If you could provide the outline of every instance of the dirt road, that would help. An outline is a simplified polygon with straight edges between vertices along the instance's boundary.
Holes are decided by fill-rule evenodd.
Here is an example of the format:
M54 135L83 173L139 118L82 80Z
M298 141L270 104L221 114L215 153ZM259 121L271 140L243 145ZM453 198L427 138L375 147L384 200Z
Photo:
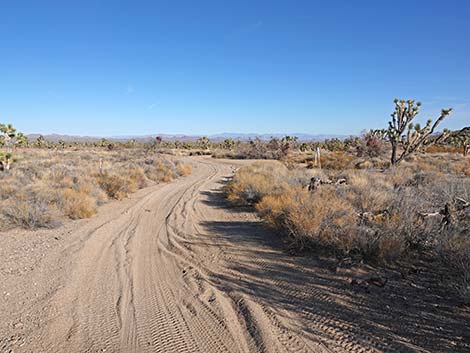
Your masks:
M34 241L22 235L2 235L4 241L2 265L0 343L1 352L314 352L369 352L428 351L465 348L462 343L468 338L455 327L455 311L441 308L438 319L440 330L434 329L433 322L423 322L417 313L425 309L385 308L381 289L366 293L354 291L344 279L344 273L331 272L327 261L289 255L278 238L263 229L255 215L245 210L227 207L220 191L225 179L232 175L235 165L206 158L191 159L194 166L192 175L168 184L147 188L125 201L104 206L97 217L68 225L60 230L36 232ZM425 326L421 336L415 322Z

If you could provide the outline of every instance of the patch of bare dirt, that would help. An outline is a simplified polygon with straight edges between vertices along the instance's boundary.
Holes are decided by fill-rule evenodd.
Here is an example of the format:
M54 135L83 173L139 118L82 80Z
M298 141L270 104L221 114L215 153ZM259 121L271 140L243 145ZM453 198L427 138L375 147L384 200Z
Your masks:
M193 174L169 184L143 189L128 200L107 205L91 220L70 223L59 229L35 232L12 232L1 234L0 283L0 352L316 352L462 352L470 350L470 312L440 290L439 276L412 268L403 273L375 269L365 266L351 266L315 256L294 256L287 251L280 237L265 230L257 217L244 209L228 207L222 193L223 181L231 176L237 163L198 157L191 159L194 166Z

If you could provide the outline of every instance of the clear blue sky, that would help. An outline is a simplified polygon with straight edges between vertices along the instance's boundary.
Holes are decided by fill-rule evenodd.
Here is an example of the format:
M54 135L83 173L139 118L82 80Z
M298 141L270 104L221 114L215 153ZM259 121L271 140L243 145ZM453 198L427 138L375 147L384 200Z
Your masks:
M113 135L167 133L208 134L223 132L289 132L351 134L366 128L385 126L393 107L393 97L414 98L423 101L423 119L436 116L443 107L454 107L455 112L448 120L447 127L458 128L470 124L470 1L359 1L261 1L257 0L217 1L157 1L40 1L2 0L0 4L0 122L11 122L24 132Z

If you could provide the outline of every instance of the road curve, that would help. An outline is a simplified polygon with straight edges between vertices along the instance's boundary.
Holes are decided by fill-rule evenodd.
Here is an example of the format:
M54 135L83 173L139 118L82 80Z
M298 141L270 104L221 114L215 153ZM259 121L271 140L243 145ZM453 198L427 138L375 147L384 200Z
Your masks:
M236 167L233 163L204 158L191 158L193 174L171 183L147 188L125 201L105 206L96 217L75 225L65 237L63 245L51 250L29 273L17 280L32 287L22 286L17 298L24 306L1 314L9 319L0 329L4 339L0 342L0 351L10 352L185 352L386 352L429 351L403 338L387 329L399 314L391 311L384 316L380 307L376 308L361 295L356 295L354 304L342 279L306 258L297 258L285 252L277 239L263 229L255 215L240 209L227 209L221 189ZM404 335L408 334L407 321L414 323L415 318L402 313Z

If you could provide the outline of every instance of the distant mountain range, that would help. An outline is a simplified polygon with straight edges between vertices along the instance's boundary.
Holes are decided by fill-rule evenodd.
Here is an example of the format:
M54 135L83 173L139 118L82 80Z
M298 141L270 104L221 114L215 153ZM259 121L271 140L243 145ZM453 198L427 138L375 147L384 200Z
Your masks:
M159 135L163 140L172 141L178 140L181 141L194 141L205 135L164 134L158 134L139 136L130 135L128 136L120 136L100 137L54 134L47 134L42 136L47 140L53 142L63 141L66 142L94 142L105 138L111 141L127 141L133 139L140 142L149 142ZM268 140L272 138L281 138L288 135L298 137L299 141L321 141L327 139L335 138L344 139L350 135L317 134L293 133L286 134L282 133L265 134L247 133L222 133L220 134L206 135L211 141L222 141L228 138L245 141L252 139L258 138L262 140ZM31 140L36 140L41 134L28 134L27 137Z

